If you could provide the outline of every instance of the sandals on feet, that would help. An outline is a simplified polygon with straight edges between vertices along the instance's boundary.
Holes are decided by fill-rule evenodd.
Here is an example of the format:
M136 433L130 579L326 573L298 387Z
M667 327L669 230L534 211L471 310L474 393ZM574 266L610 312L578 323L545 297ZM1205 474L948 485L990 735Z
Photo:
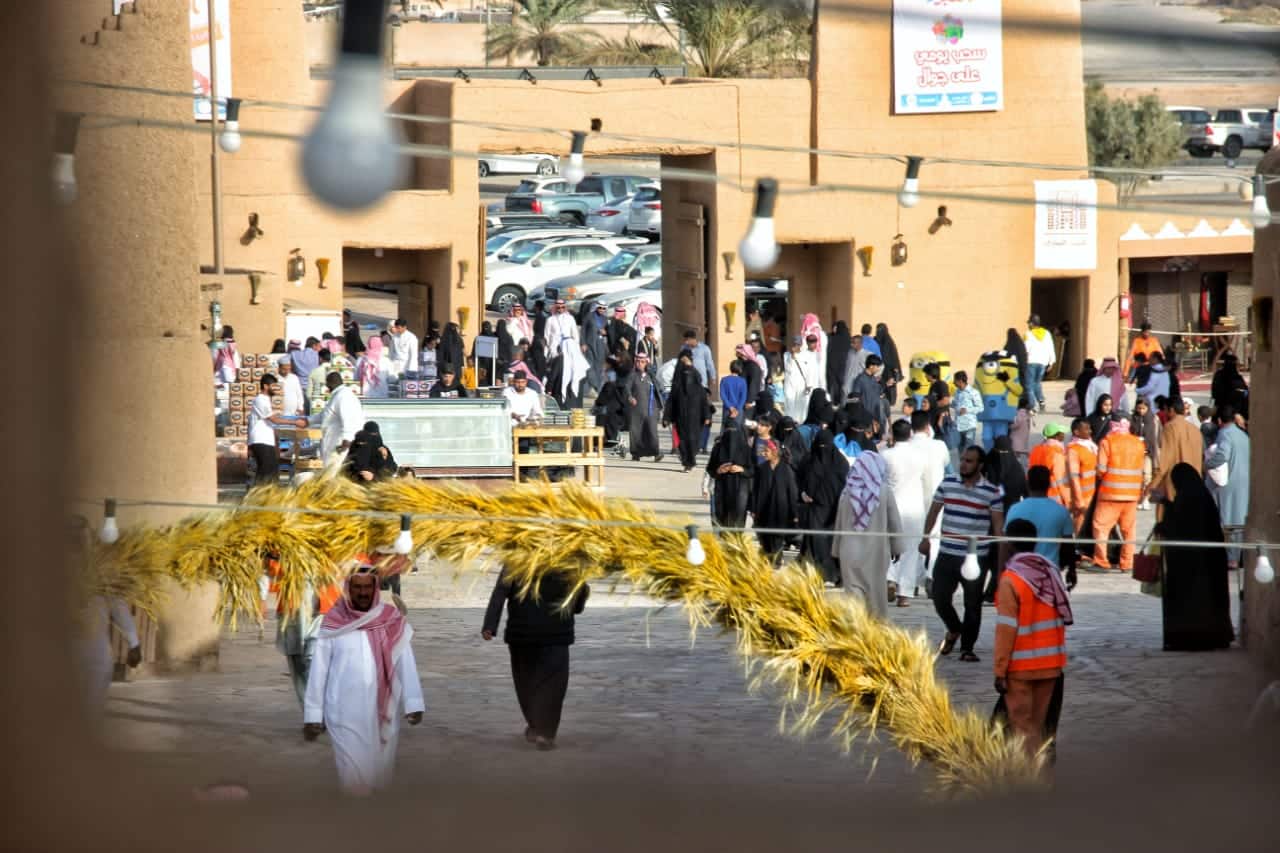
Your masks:
M939 654L945 656L950 654L954 647L960 636L958 633L952 633L948 632L945 637L939 648Z

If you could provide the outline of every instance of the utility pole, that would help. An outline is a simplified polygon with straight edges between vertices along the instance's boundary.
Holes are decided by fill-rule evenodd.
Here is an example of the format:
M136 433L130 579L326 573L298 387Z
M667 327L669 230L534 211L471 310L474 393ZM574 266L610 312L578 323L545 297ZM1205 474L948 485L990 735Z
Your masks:
M218 0L207 0L208 41L210 81L211 183L214 269L219 282L224 274L223 242L221 226L222 222L222 187L219 142L219 90L217 56L217 24L215 6Z

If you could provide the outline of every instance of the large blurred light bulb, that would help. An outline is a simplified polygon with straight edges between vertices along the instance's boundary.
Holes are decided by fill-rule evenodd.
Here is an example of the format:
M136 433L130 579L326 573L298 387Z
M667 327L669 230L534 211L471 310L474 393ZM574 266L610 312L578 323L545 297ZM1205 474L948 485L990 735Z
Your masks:
M687 561L694 566L700 566L705 562L706 556L705 552L699 538L697 525L689 525L686 529L689 539L686 555Z
M110 545L118 541L120 534L116 518L116 501L112 499L106 499L104 507L104 517L102 526L99 533L99 540L104 544Z
M327 107L303 144L302 170L309 187L319 199L336 208L350 210L368 207L402 184L407 174L407 162L398 150L401 141L398 127L383 113L382 92L382 62L378 56L342 53L337 62Z
M912 208L918 203L919 199L918 191L919 187L918 177L923 158L916 156L908 156L905 178L898 196L898 203L905 208Z
M68 153L55 153L53 157L51 175L53 196L56 202L61 205L69 205L76 201L78 194L78 185L74 170L75 158L74 154Z
M970 581L974 581L978 580L981 574L981 567L978 559L976 538L970 537L968 546L968 550L961 568L961 575L964 580Z
M400 531L394 543L394 550L396 554L403 555L407 555L411 553L413 548L413 542L411 530L411 516L407 514L402 514L400 522Z
M775 238L775 229L773 217L778 189L777 182L770 178L760 178L756 184L752 223L739 246L739 255L747 270L757 271L769 268L777 261L780 251Z
M1265 177L1258 175L1253 178L1254 195L1251 214L1252 223L1256 229L1262 229L1271 224L1271 213L1268 203Z
M1255 580L1260 584L1269 584L1273 582L1275 578L1275 572L1271 562L1268 557L1265 548L1259 545L1257 559L1255 564L1254 575Z
M228 98L226 104L226 116L218 141L219 147L225 152L229 154L237 153L240 149L242 144L238 118L242 99L234 98Z
M574 131L570 155L568 165L562 170L562 175L567 182L574 185L582 181L585 176L583 153L585 145L586 132Z

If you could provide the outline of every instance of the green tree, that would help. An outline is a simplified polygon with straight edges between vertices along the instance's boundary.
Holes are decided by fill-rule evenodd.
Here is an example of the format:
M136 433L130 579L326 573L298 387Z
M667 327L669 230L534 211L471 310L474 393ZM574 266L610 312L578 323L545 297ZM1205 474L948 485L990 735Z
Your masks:
M486 52L489 58L510 60L523 54L533 54L538 66L548 66L555 60L580 53L587 46L587 39L579 33L568 31L566 26L579 23L593 8L591 0L514 0L512 21L508 24L495 26L486 40Z
M679 52L674 46L639 41L628 35L622 39L611 39L593 34L579 52L573 53L571 60L574 64L585 65L662 65L679 63L682 59Z
M1092 166L1146 169L1159 169L1178 157L1182 147L1182 135L1178 119L1167 112L1161 100L1153 95L1143 95L1135 103L1107 96L1100 81L1091 81L1086 88L1085 113L1089 160ZM1104 174L1103 177L1117 185L1119 198L1126 201L1149 179L1143 176Z
M794 63L808 61L807 41L812 22L812 0L783 0L767 3L756 0L633 0L633 9L652 23L663 28L680 45L685 62L695 74L708 77L750 76L776 69L780 59Z

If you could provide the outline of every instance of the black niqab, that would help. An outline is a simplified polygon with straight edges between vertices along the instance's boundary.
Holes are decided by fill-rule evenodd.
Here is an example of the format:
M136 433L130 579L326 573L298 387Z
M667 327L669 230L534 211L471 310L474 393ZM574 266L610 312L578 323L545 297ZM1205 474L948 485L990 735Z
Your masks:
M828 388L839 389L843 383L845 370L851 347L851 337L847 323L841 320L835 323L831 332L828 336L827 349L826 383Z
M455 323L450 322L445 326L437 354L438 363L452 365L459 375L465 363L465 349L464 344L459 326Z
M983 469L983 475L991 483L1002 487L1004 491L1003 504L1005 513L1015 504L1028 494L1025 474L1013 451L1011 439L1006 435L995 438L993 448L986 458Z

